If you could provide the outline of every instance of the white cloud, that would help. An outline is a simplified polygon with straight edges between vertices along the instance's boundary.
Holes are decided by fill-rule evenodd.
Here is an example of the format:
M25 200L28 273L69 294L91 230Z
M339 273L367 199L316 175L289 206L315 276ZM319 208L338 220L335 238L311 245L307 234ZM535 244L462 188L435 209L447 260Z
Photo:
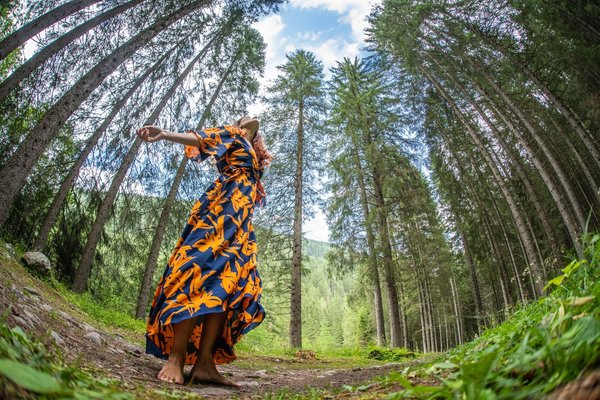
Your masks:
M323 8L330 11L336 12L342 15L341 21L345 23L350 24L353 36L356 41L360 42L364 42L364 29L366 25L365 18L370 12L373 5L380 4L382 0L295 0L291 0L290 3L293 6L306 9L311 8Z
M303 232L306 237L310 239L315 240L327 242L329 241L329 230L327 225L325 216L321 210L317 210L314 218L310 220L303 224Z
M298 32L296 36L299 39L305 41L315 41L319 39L323 32L321 31L319 32Z
M267 64L276 56L278 47L280 47L282 38L278 37L285 27L281 15L271 15L255 23L253 27L259 31L263 37L267 45L266 52L266 60Z
M359 43L355 42L350 43L342 40L334 39L329 39L317 46L305 46L305 49L314 53L323 63L326 75L330 67L335 66L336 61L341 61L344 57L353 58L359 54Z

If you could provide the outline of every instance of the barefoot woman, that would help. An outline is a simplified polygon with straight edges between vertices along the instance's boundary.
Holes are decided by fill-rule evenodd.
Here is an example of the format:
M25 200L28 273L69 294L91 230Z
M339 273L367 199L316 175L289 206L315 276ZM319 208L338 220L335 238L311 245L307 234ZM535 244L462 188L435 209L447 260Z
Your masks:
M185 155L198 163L213 155L220 175L194 205L188 219L155 292L148 321L146 352L168 360L158 375L160 380L184 384L183 367L187 364L193 364L189 380L239 386L220 374L214 365L232 362L236 357L233 346L245 334L260 324L266 315L260 303L262 284L256 265L257 247L252 221L254 208L265 204L264 193L260 179L272 156L266 151L258 130L259 124L257 118L243 117L233 125L183 133L170 132L154 126L146 126L137 130L137 135L146 142L167 140L185 145Z

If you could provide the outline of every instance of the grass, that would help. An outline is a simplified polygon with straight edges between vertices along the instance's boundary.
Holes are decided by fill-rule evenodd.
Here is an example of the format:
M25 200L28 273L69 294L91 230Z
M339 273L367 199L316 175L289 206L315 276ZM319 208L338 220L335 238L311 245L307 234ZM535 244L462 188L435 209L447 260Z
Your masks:
M0 398L30 398L49 399L60 398L95 399L100 398L117 400L134 399L133 395L120 389L118 382L110 379L93 377L93 371L85 370L74 364L70 365L65 363L60 352L49 352L42 343L32 339L18 327L9 328L3 319L0 323Z
M54 288L69 302L76 306L93 320L99 322L104 325L112 328L116 327L133 333L144 334L146 327L145 321L136 319L129 314L120 310L118 304L107 306L96 301L88 291L81 294L72 292L66 285L53 279L50 285Z
M390 395L388 399L416 398L439 399L522 399L539 398L591 370L600 366L600 234L586 234L583 238L586 257L574 260L563 269L563 274L551 280L545 289L552 291L548 296L520 308L504 323L483 333L480 337L446 354L444 359L412 374L436 378L441 384L441 388L413 385L405 379L406 374L390 374L383 381L387 383L401 383L407 390Z

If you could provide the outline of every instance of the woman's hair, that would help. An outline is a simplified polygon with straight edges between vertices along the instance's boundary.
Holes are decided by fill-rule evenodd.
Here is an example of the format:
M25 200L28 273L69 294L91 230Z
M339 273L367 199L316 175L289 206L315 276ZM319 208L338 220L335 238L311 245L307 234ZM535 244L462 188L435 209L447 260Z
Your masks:
M262 136L258 129L254 136L252 141L252 145L254 149L258 159L259 165L262 167L268 166L271 162L273 158L270 152L266 149L264 141ZM235 122L233 126L241 127L241 120L246 117L242 117Z

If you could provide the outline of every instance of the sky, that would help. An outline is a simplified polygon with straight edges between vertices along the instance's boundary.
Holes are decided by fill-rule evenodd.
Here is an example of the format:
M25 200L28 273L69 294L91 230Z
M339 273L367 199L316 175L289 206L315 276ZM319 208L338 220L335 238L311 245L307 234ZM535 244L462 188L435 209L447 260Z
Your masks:
M287 53L300 49L311 51L323 63L325 76L329 76L329 68L335 66L336 61L341 60L345 57L352 58L360 54L365 45L364 29L366 25L365 19L374 4L378 4L380 0L289 0L277 13L266 16L253 25L263 36L267 45L265 74L261 82L261 88L265 88L269 81L277 76L277 66L285 62ZM329 232L323 212L318 210L315 217L302 225L305 237L315 240L328 241ZM258 115L264 107L258 103L249 108L250 115Z

